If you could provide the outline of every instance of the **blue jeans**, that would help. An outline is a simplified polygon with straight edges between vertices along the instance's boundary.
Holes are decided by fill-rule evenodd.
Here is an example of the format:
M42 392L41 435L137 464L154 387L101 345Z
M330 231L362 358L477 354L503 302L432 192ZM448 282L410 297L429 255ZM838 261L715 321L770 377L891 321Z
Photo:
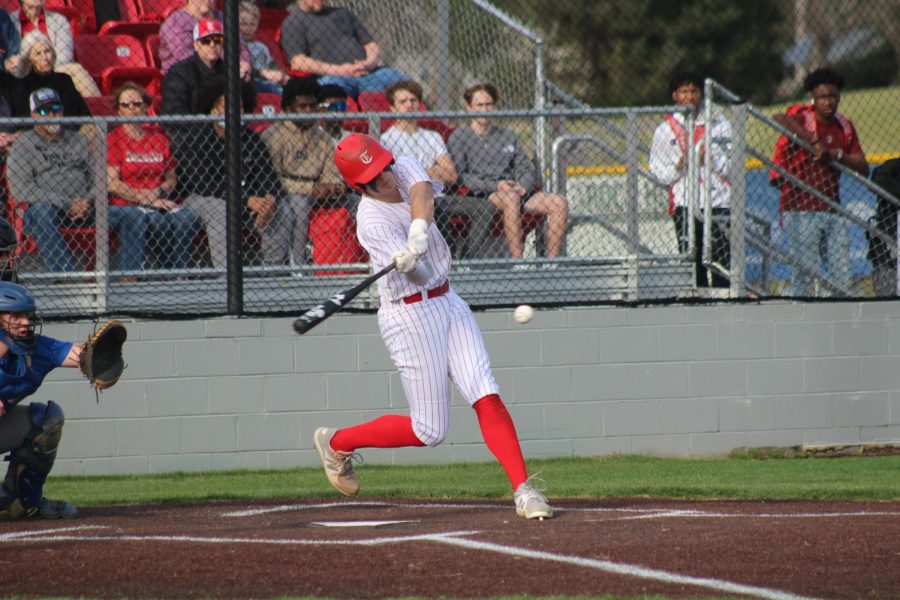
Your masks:
M794 268L794 275L788 291L790 296L801 297L811 295L810 288L813 278L807 271L818 274L821 260L827 278L840 287L847 289L851 286L850 252L849 236L845 220L839 214L817 211L788 211L783 214L784 227L788 237L792 255L802 264L806 266L805 270Z
M32 204L25 212L23 230L28 235L33 236L43 259L50 271L59 272L76 271L76 263L68 246L59 231L59 227L94 227L95 217L93 211L84 220L74 221L69 218L66 211L46 202ZM108 206L109 227L117 233L119 242L116 264L118 270L141 270L144 260L144 251L147 223L143 212L136 207Z
M408 76L397 70L387 67L381 67L364 76L358 78L327 75L320 78L318 83L321 85L336 84L343 88L350 97L357 98L360 92L382 91L391 84L410 79Z
M156 257L161 268L168 269L183 269L189 266L192 244L199 225L198 219L190 209L183 207L176 211L170 212L161 212L157 211L149 212L146 216L148 222L147 237L147 242Z

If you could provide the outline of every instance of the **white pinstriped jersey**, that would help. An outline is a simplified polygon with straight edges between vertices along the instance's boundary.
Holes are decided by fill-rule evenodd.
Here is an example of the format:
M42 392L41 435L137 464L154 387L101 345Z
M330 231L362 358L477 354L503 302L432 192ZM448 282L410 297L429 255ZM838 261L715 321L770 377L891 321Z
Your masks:
M399 157L391 168L403 202L397 203L388 203L363 195L357 211L357 235L361 244L369 254L375 273L391 263L393 254L405 250L411 220L409 189L415 184L422 181L431 181L436 197L442 193L442 184L431 180L419 162L410 157ZM431 265L433 273L426 285L420 287L412 283L403 275L395 271L379 280L379 292L382 303L398 300L421 291L437 287L447 280L451 258L449 247L436 226L433 222L428 229L428 249L423 258Z
M498 393L498 386L491 372L489 357L476 321L466 302L452 290L430 300L424 292L441 286L447 279L450 263L450 250L433 223L428 230L428 249L424 257L432 265L433 275L424 286L416 286L396 270L378 281L381 304L378 314L379 327L392 359L399 371L405 395L409 404L413 430L422 443L432 446L440 444L449 430L450 410L450 380L455 384L463 398L471 405L487 395ZM411 220L409 189L416 183L430 180L420 163L410 156L395 159L392 171L403 201L398 203L388 203L363 195L357 214L357 235L362 245L369 253L374 271L390 264L392 254L405 249ZM424 300L406 305L402 298L422 292ZM439 183L433 182L436 197L441 191Z

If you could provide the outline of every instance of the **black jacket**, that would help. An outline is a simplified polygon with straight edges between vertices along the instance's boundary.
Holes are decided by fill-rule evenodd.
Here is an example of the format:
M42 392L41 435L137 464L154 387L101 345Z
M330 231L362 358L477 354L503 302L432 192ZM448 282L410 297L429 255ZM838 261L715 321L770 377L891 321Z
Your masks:
M177 165L176 171L180 195L185 196L192 194L217 197L224 200L226 193L225 179L226 163L226 151L225 140L217 135L212 124L207 123L190 127L181 144L175 150ZM281 194L282 188L266 144L258 133L246 128L241 128L241 147L242 197L244 204L250 196L264 196L270 193L277 198Z
M44 76L32 71L22 79L11 77L7 80L10 84L10 88L7 94L11 107L13 117L30 117L31 113L29 101L30 95L33 91L44 87L53 89L59 94L65 117L92 116L84 99L77 90L72 79L68 74L53 72Z
M186 114L194 114L192 103L194 91L203 83L224 77L224 61L218 60L210 70L201 60L195 52L193 55L172 65L164 77L162 83L162 113L167 115Z
M885 162L873 171L872 180L897 199L900 199L900 158ZM892 203L885 198L879 196L877 200L875 224L878 230L895 240L895 247L897 240L897 218L898 208L896 200ZM874 266L889 266L894 264L889 248L886 242L876 236L868 235L869 240L868 257Z

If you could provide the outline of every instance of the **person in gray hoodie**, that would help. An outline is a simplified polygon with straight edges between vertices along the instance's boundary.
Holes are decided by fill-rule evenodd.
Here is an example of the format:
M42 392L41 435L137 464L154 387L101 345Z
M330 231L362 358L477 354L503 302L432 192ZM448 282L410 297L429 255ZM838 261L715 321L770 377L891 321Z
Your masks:
M487 199L502 213L504 232L512 259L523 257L524 243L522 213L545 215L547 222L547 257L555 257L561 253L568 217L568 202L562 195L539 191L539 177L533 159L526 151L516 134L507 129L495 126L489 116L479 116L470 120L470 127L460 127L449 137L448 148L458 173L457 184L465 188L470 195ZM464 96L467 111L473 112L489 112L495 110L500 97L497 87L490 83L480 83L465 89Z
M29 205L24 214L24 233L33 236L41 256L49 271L60 272L76 270L76 262L60 231L60 227L94 227L94 176L89 141L81 133L65 129L58 123L45 123L42 119L64 117L64 110L59 94L51 88L40 88L31 93L29 100L32 118L37 120L33 129L21 134L10 148L7 175L12 196L17 202ZM121 270L139 270L143 264L146 223L143 213L138 210L122 210L130 208L109 206L109 227L117 232L120 244L116 266Z

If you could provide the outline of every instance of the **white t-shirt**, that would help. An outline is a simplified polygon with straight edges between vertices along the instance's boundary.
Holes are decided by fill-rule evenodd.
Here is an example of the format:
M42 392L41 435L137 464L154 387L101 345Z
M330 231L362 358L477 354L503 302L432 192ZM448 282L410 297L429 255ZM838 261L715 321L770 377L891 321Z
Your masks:
M396 159L391 169L403 202L391 203L380 201L363 194L357 212L357 237L370 256L374 273L390 264L395 253L405 250L410 225L412 221L409 191L414 184L424 181L431 182L436 197L441 194L443 185L430 179L421 164L415 158L403 156ZM431 265L433 274L424 286L418 286L409 281L406 276L395 271L379 280L379 292L382 303L396 301L413 294L440 286L447 280L451 259L450 248L433 222L428 229L428 250L420 260L426 260Z
M380 143L396 156L406 156L416 158L427 170L436 164L438 156L450 154L440 134L434 131L419 128L415 133L411 134L399 130L396 126L392 126L382 135Z

